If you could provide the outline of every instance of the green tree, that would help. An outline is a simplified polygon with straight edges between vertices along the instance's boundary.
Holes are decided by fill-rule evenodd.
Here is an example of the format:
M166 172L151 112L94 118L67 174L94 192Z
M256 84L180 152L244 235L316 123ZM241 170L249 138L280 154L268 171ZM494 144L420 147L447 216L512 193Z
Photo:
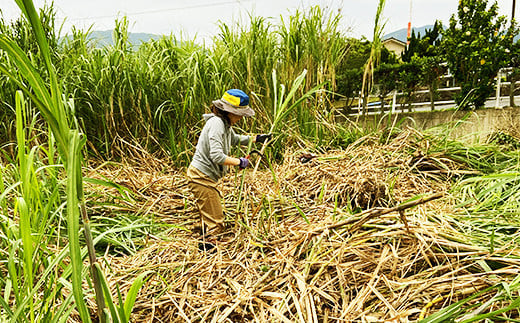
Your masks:
M486 99L494 92L494 80L500 68L506 65L508 56L507 52L511 46L511 37L515 28L506 28L506 17L498 15L498 6L496 2L488 8L487 0L460 0L457 15L452 15L449 28L443 34L443 43L448 65L452 72L455 79L461 85L461 92L454 98L460 106L464 101L469 104L463 104L463 108L473 107L478 108L483 106Z
M363 75L363 67L370 54L371 44L368 40L362 39L348 38L348 48L346 56L338 67L336 73L336 79L337 85L336 92L340 95L346 97L346 106L350 106L361 90L362 79Z
M400 64L394 63L383 63L378 66L374 72L374 77L377 82L376 87L377 91L381 104L381 113L384 113L385 109L385 97L391 92L396 89L397 85L397 80L399 77Z
M414 100L414 94L420 85L422 77L421 74L421 66L414 61L408 63L404 63L400 65L398 81L397 88L402 91L405 97L405 102L407 105L409 111L411 111L411 105Z
M419 34L412 33L409 46L405 50L402 55L402 60L407 63L412 63L420 69L420 85L428 87L431 110L434 110L434 103L438 96L438 91L440 76L445 72L445 68L441 64L444 59L441 43L441 34L443 29L440 21L436 21L432 29L426 30L423 37ZM406 78L411 80L415 78L415 74ZM412 73L417 72L411 69ZM404 72L408 71L405 67Z
M335 92L346 98L346 106L350 106L354 100L359 95L362 86L363 74L365 64L369 58L372 46L371 42L364 38L360 39L362 40L351 38L347 40L349 45L347 53L345 57L337 68L336 73L337 88ZM381 49L380 58L381 64L398 64L398 58L384 47ZM376 83L379 82L376 75L374 76Z
M420 38L420 33L416 34L414 29L412 30L410 38L408 40L408 44L405 49L401 54L401 58L403 62L410 62L413 56L419 51L420 43L421 39Z
M442 65L443 57L440 55L436 56L425 56L421 57L415 56L412 58L412 62L418 65L420 69L421 81L421 85L428 87L431 110L433 111L435 107L435 101L439 97L438 92L439 85L440 81L440 77L445 73L446 68Z
M442 39L441 38L441 34L443 30L442 25L440 21L436 21L432 29L427 29L424 36L422 38L420 33L416 35L414 31L412 31L409 44L402 54L401 58L403 62L411 62L413 56L422 57L430 57L439 56L441 52L440 48Z

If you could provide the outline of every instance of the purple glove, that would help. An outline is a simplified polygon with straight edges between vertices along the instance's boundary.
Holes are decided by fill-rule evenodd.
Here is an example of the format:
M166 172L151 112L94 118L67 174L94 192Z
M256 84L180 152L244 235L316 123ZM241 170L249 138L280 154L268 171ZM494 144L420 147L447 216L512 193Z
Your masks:
M248 167L249 163L249 159L243 157L239 158L240 160L240 164L238 166L241 168L239 169L244 169Z

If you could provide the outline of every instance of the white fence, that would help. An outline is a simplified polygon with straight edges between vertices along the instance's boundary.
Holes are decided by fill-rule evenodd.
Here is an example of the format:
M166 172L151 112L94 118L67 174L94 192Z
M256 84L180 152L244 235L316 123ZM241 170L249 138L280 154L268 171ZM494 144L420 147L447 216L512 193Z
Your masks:
M408 112L431 111L431 102L423 99L419 102L405 103L398 103L398 98L404 97L407 94L394 92L384 98L384 110L382 112L380 98L377 96L369 96L368 101L370 102L365 109L367 114L373 114L389 112L395 113ZM495 96L487 99L484 106L489 108L491 107L500 108L510 106L510 94L502 95L505 91L502 89L508 89L507 93L509 93L511 82L501 82L501 77L497 77L497 80ZM357 106L344 106L346 115L359 115L363 114L363 109L362 98L358 98L353 101L357 102ZM456 104L453 99L445 100L440 99L434 102L434 110L443 110L456 107ZM443 97L443 92L449 92L454 93L460 91L461 87L446 87L437 89L440 97ZM429 98L429 90L419 90L412 93L417 98L425 97ZM520 95L515 95L513 101L520 106ZM515 89L518 90L518 86L520 82L515 82ZM444 93L445 98L448 94Z

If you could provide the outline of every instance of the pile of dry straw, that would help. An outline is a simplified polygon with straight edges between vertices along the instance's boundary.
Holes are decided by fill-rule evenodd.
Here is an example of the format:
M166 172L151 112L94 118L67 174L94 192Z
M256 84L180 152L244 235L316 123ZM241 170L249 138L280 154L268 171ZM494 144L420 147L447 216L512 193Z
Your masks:
M179 228L169 232L167 238L149 240L147 246L133 256L107 258L109 281L119 284L123 295L137 274L150 270L149 277L136 302L133 319L137 322L322 322L352 321L373 322L389 321L404 322L416 320L502 280L507 281L516 275L519 264L505 259L503 268L486 272L479 265L479 260L496 259L496 255L468 244L443 218L450 215L449 178L461 168L453 162L424 157L428 142L419 140L413 131L408 131L389 142L381 144L367 137L344 151L335 151L304 159L301 152L287 153L283 163L254 173L246 169L244 189L239 190L242 173L228 175L222 187L227 209L228 232L219 243L215 253L203 253L198 248L198 237L189 231L198 218L182 172L158 172L163 162L147 163L148 167L99 167L95 172L126 186L140 196L140 202L126 207L144 213L154 213L157 220L175 224ZM397 205L418 195L427 196L440 193L442 198L401 211L382 214L378 211ZM352 210L367 211L352 215Z

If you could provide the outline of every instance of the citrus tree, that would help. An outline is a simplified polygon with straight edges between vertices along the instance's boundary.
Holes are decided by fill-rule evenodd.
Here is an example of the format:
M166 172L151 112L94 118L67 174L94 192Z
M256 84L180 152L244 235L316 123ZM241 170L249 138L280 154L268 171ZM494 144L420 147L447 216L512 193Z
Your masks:
M487 0L460 0L458 7L457 15L452 15L449 26L444 33L443 43L448 65L453 74L455 79L461 85L461 92L455 97L456 103L465 108L473 107L477 108L482 107L487 99L494 91L494 80L500 68L507 64L508 52L510 52L511 38L515 31L513 27L507 28L506 16L498 16L498 6L496 2L489 6Z

